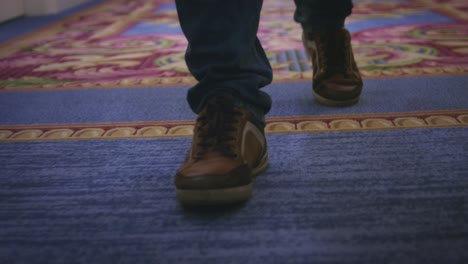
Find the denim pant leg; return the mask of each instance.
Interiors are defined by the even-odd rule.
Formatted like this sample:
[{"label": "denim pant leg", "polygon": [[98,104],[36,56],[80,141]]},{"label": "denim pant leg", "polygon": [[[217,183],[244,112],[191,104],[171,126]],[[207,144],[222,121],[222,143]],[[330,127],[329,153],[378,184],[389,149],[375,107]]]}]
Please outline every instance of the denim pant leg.
[{"label": "denim pant leg", "polygon": [[246,104],[267,113],[271,106],[271,98],[259,89],[272,82],[272,70],[263,48],[256,36],[262,4],[262,0],[176,0],[176,4],[181,27],[189,43],[185,57],[188,68],[194,77],[198,80],[198,84],[191,88],[188,93],[187,99],[192,110],[197,114],[201,109],[204,102],[209,96],[222,92],[228,92],[239,98]]},{"label": "denim pant leg", "polygon": [[294,15],[295,21],[301,24],[305,32],[312,32],[332,30],[338,29],[344,27],[345,18],[351,14],[353,7],[352,0],[295,0],[296,6],[296,11]]}]

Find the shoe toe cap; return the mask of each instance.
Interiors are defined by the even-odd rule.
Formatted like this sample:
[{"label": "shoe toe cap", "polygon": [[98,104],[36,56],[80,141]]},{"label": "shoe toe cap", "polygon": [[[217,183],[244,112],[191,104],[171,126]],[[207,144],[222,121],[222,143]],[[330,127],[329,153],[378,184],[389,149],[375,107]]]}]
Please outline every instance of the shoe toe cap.
[{"label": "shoe toe cap", "polygon": [[355,98],[360,96],[362,89],[362,81],[351,78],[344,78],[340,76],[336,76],[335,78],[331,78],[327,80],[322,81],[319,85],[314,85],[314,91],[324,97],[329,98],[335,100],[347,100]]}]

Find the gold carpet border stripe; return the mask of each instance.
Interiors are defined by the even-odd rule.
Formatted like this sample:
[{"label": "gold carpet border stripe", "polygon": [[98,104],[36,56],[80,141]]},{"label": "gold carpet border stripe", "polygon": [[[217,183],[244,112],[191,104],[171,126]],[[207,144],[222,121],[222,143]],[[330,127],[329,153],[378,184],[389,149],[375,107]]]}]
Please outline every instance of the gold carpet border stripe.
[{"label": "gold carpet border stripe", "polygon": [[[274,117],[268,118],[265,130],[267,134],[342,132],[347,131],[364,131],[421,128],[454,127],[468,127],[468,110],[461,111],[438,111],[410,113],[359,114],[349,115],[286,117]],[[194,125],[194,121],[157,121],[155,122],[113,123],[93,124],[36,125],[23,125],[4,127],[0,127],[0,142],[36,141],[69,140],[112,139],[164,138],[171,137],[191,137]]]}]

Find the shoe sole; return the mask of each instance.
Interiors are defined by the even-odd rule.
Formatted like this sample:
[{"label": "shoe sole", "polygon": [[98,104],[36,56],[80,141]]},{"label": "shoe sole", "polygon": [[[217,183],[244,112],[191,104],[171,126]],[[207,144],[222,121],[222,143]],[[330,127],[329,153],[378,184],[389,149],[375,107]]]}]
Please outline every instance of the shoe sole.
[{"label": "shoe sole", "polygon": [[359,96],[355,98],[346,100],[334,100],[326,98],[318,94],[314,91],[313,90],[313,94],[316,101],[321,104],[327,106],[337,106],[339,107],[350,106],[358,103],[360,98]]},{"label": "shoe sole", "polygon": [[[244,202],[250,199],[252,195],[253,183],[242,186],[231,188],[212,189],[202,190],[192,190],[176,189],[176,194],[177,198],[182,204],[187,205],[211,205],[232,204]],[[253,169],[252,173],[252,177],[254,177],[260,173],[266,170],[268,166],[268,155],[266,154],[262,159],[261,163],[257,167]]]}]

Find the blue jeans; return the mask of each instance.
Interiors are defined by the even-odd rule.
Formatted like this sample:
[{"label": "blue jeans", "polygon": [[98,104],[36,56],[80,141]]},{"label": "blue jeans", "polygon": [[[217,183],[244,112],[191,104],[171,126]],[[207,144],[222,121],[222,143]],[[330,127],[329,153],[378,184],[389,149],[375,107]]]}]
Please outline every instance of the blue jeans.
[{"label": "blue jeans", "polygon": [[[260,42],[256,36],[262,4],[263,0],[176,0],[176,4],[181,27],[189,43],[185,57],[187,66],[192,74],[199,82],[189,90],[187,97],[188,102],[192,110],[196,113],[200,111],[206,99],[213,95],[220,93],[230,93],[246,104],[260,110],[265,114],[271,109],[271,100],[268,94],[259,89],[272,82],[272,69]],[[343,27],[345,18],[352,12],[352,0],[295,0],[296,8],[294,19],[301,24],[305,31],[331,30]]]}]

